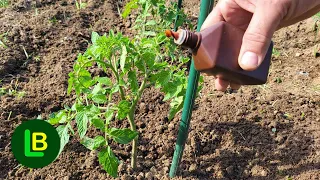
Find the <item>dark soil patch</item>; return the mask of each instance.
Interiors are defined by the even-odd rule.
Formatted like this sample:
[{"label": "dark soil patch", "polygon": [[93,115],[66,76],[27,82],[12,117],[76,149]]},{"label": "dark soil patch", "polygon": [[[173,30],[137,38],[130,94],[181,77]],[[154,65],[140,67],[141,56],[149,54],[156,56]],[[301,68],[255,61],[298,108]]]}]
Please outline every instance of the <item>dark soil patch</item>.
[{"label": "dark soil patch", "polygon": [[[312,20],[307,20],[279,31],[274,36],[275,46],[279,52],[273,59],[268,83],[264,86],[244,87],[236,94],[221,93],[213,90],[213,79],[205,76],[205,88],[195,104],[189,137],[180,170],[178,179],[285,179],[289,177],[296,179],[319,179],[320,155],[320,60],[313,56],[314,49],[319,43],[312,28]],[[90,152],[78,143],[77,137],[74,137],[57,160],[46,168],[31,170],[19,167],[10,150],[10,139],[13,129],[22,121],[35,118],[39,115],[45,118],[51,113],[63,108],[63,104],[70,104],[75,97],[66,95],[68,74],[78,53],[83,52],[87,47],[92,30],[102,33],[108,32],[111,28],[131,36],[129,28],[132,23],[119,19],[116,1],[89,1],[87,9],[77,10],[73,1],[44,0],[37,4],[33,1],[29,6],[23,1],[14,1],[8,8],[0,10],[0,34],[7,33],[5,43],[9,48],[0,47],[0,86],[26,93],[21,99],[14,96],[6,95],[0,97],[0,179],[111,179],[100,167],[94,152]],[[134,172],[129,166],[131,145],[117,147],[115,152],[123,164],[120,165],[120,179],[166,179],[170,166],[179,125],[179,116],[169,123],[167,117],[170,104],[162,101],[163,97],[156,89],[147,89],[137,111],[137,126],[141,134],[139,138],[138,169]],[[192,0],[183,5],[190,16],[197,16],[200,2]],[[275,80],[280,78],[281,82]]]}]

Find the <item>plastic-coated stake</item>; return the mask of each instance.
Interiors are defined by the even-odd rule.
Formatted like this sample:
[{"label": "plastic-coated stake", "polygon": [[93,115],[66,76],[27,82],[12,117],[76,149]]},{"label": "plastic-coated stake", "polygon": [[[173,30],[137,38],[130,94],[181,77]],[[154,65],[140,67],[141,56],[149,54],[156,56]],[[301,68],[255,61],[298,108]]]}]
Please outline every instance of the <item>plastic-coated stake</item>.
[{"label": "plastic-coated stake", "polygon": [[[195,70],[193,60],[192,60],[189,74],[188,83],[183,109],[180,125],[178,133],[178,136],[175,149],[173,158],[169,174],[170,178],[171,178],[175,177],[181,161],[183,155],[183,151],[185,146],[185,143],[188,137],[188,132],[194,103],[198,86],[199,76],[199,72]],[[197,31],[200,31],[202,25],[208,15],[212,9],[214,2],[214,0],[201,0],[200,11],[200,15],[198,19],[198,22]],[[179,3],[183,3],[182,2],[182,0],[179,0]],[[181,4],[180,5],[181,8]]]}]

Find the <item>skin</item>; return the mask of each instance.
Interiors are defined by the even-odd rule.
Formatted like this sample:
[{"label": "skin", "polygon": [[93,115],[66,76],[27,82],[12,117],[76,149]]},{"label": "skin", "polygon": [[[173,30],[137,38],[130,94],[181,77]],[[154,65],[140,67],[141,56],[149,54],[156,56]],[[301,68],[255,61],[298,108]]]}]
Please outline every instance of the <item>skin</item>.
[{"label": "skin", "polygon": [[[202,27],[202,30],[211,26],[218,22],[224,21],[237,27],[245,31],[241,48],[238,60],[240,67],[245,70],[250,71],[255,70],[262,62],[266,54],[274,32],[280,29],[291,25],[308,18],[320,11],[320,0],[220,0],[205,21]],[[220,91],[225,91],[229,85],[233,89],[239,89],[240,85],[231,83],[225,80],[216,77],[215,82],[215,88]]]}]

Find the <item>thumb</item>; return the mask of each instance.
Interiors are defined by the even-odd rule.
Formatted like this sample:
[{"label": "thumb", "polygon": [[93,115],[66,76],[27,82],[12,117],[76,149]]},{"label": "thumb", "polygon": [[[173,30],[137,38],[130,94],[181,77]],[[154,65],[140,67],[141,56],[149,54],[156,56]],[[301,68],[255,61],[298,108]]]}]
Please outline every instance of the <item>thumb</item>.
[{"label": "thumb", "polygon": [[[240,52],[238,61],[241,68],[245,70],[251,71],[257,69],[264,59],[265,56],[270,45],[273,34],[278,26],[280,22],[280,18],[281,18],[280,14],[275,11],[268,12],[266,11],[271,9],[266,7],[263,5],[256,8],[248,27],[243,37],[242,44]],[[276,9],[272,7],[271,8]]]}]

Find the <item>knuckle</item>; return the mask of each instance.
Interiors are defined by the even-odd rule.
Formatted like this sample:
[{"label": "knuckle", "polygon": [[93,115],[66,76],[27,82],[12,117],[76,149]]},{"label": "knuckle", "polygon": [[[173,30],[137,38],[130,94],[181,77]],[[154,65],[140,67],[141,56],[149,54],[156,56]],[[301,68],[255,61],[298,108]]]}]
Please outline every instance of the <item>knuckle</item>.
[{"label": "knuckle", "polygon": [[263,44],[269,41],[270,38],[271,40],[271,37],[267,37],[267,36],[259,32],[246,32],[244,35],[243,40],[248,42],[248,41],[255,44]]}]

